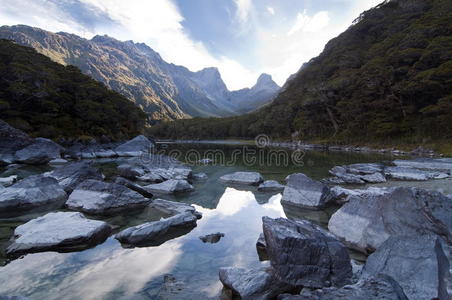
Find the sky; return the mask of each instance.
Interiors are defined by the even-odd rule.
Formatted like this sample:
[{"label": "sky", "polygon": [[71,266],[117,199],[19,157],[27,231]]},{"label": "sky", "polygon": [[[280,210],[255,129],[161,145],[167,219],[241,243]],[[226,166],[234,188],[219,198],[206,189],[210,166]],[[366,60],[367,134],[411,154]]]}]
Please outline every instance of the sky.
[{"label": "sky", "polygon": [[206,67],[217,67],[229,89],[234,90],[254,85],[260,73],[269,73],[279,85],[283,85],[287,78],[298,70],[302,64],[319,55],[328,41],[347,29],[362,12],[379,4],[383,0],[0,0],[0,25],[10,25],[23,24],[37,27],[54,32],[64,31],[76,34],[89,39],[97,34],[101,35],[106,34],[120,40],[132,40],[136,42],[144,42],[156,51],[168,62],[185,66],[194,72]]}]

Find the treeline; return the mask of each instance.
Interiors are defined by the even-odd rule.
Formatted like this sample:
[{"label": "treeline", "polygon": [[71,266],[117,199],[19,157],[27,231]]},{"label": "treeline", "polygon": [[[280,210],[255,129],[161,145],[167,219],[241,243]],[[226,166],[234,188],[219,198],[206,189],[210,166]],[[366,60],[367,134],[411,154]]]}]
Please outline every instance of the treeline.
[{"label": "treeline", "polygon": [[202,138],[253,137],[263,132],[277,138],[286,138],[295,133],[305,139],[340,142],[344,143],[388,141],[392,140],[421,143],[437,140],[452,140],[452,64],[452,0],[392,0],[366,12],[345,32],[328,43],[320,56],[310,61],[286,86],[272,104],[255,113],[235,118],[181,120],[171,123],[163,123],[153,127],[150,132],[156,136],[170,138]]},{"label": "treeline", "polygon": [[125,139],[138,134],[144,129],[145,121],[145,114],[130,101],[121,95],[108,89],[102,84],[81,73],[79,69],[73,66],[64,66],[54,62],[45,56],[37,53],[34,49],[17,45],[12,41],[0,40],[0,118],[17,128],[23,130],[33,136],[40,136],[52,138],[67,137],[94,137],[107,136],[114,139]]}]

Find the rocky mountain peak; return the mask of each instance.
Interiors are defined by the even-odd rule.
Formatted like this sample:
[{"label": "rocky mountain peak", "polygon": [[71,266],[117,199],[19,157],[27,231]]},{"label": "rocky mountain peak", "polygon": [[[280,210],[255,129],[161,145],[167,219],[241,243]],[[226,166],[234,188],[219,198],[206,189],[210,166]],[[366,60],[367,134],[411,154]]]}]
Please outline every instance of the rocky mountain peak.
[{"label": "rocky mountain peak", "polygon": [[260,88],[270,88],[278,90],[280,88],[273,80],[271,75],[264,73],[260,75],[256,83],[253,88],[253,89]]}]

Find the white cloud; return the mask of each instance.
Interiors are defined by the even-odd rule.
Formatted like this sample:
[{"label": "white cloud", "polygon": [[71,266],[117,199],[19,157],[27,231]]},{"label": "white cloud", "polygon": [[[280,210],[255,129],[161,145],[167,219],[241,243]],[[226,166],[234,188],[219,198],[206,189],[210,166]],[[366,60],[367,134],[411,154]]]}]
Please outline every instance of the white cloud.
[{"label": "white cloud", "polygon": [[275,9],[272,7],[267,7],[268,14],[269,12],[271,15],[275,15]]},{"label": "white cloud", "polygon": [[252,0],[234,0],[235,3],[237,7],[237,11],[236,15],[240,22],[246,22],[248,19],[251,11],[252,5]]},{"label": "white cloud", "polygon": [[329,13],[326,11],[321,11],[317,13],[313,16],[309,16],[306,10],[302,13],[298,13],[297,18],[294,24],[287,34],[290,36],[300,31],[307,32],[317,32],[323,29],[328,26],[330,18],[329,17]]}]

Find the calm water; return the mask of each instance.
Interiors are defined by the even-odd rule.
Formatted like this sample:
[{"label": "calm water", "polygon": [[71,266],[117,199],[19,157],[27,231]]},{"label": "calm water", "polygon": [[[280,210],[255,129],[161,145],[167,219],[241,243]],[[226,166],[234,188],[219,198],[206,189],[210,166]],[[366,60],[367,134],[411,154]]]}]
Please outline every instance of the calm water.
[{"label": "calm water", "polygon": [[[255,249],[255,243],[261,231],[261,216],[297,218],[307,218],[325,225],[331,212],[305,212],[284,209],[280,203],[281,195],[260,193],[253,189],[241,190],[236,187],[227,187],[217,181],[219,177],[228,173],[241,170],[258,171],[267,179],[274,179],[283,183],[284,178],[291,173],[302,172],[314,178],[319,179],[326,177],[330,168],[336,165],[364,162],[386,161],[391,158],[377,155],[308,152],[303,157],[303,165],[298,162],[281,165],[255,162],[251,164],[235,154],[243,150],[241,145],[167,145],[164,150],[184,160],[192,160],[186,156],[192,153],[194,148],[202,156],[208,151],[217,149],[224,152],[224,159],[229,160],[234,156],[233,163],[227,166],[193,166],[194,172],[205,172],[210,178],[204,182],[195,182],[195,192],[175,197],[161,197],[170,200],[181,201],[195,205],[198,211],[203,212],[203,218],[198,221],[198,226],[185,235],[175,238],[155,247],[125,249],[112,236],[97,247],[80,252],[68,253],[49,252],[27,255],[21,259],[12,261],[0,268],[0,294],[28,296],[32,299],[163,299],[163,278],[165,274],[172,274],[177,280],[182,282],[180,294],[195,299],[217,298],[222,286],[218,279],[218,269],[225,266],[254,267],[261,265]],[[123,228],[160,218],[147,210],[112,217],[105,219],[119,230]],[[45,213],[0,221],[0,245],[5,246],[15,227],[29,219]],[[216,244],[205,244],[200,241],[199,236],[222,231],[226,235]],[[26,168],[19,170],[7,170],[8,174],[18,174],[24,177],[43,170]],[[105,161],[98,162],[106,174],[112,174],[117,162]],[[267,157],[269,153],[257,151],[255,155]]]}]

